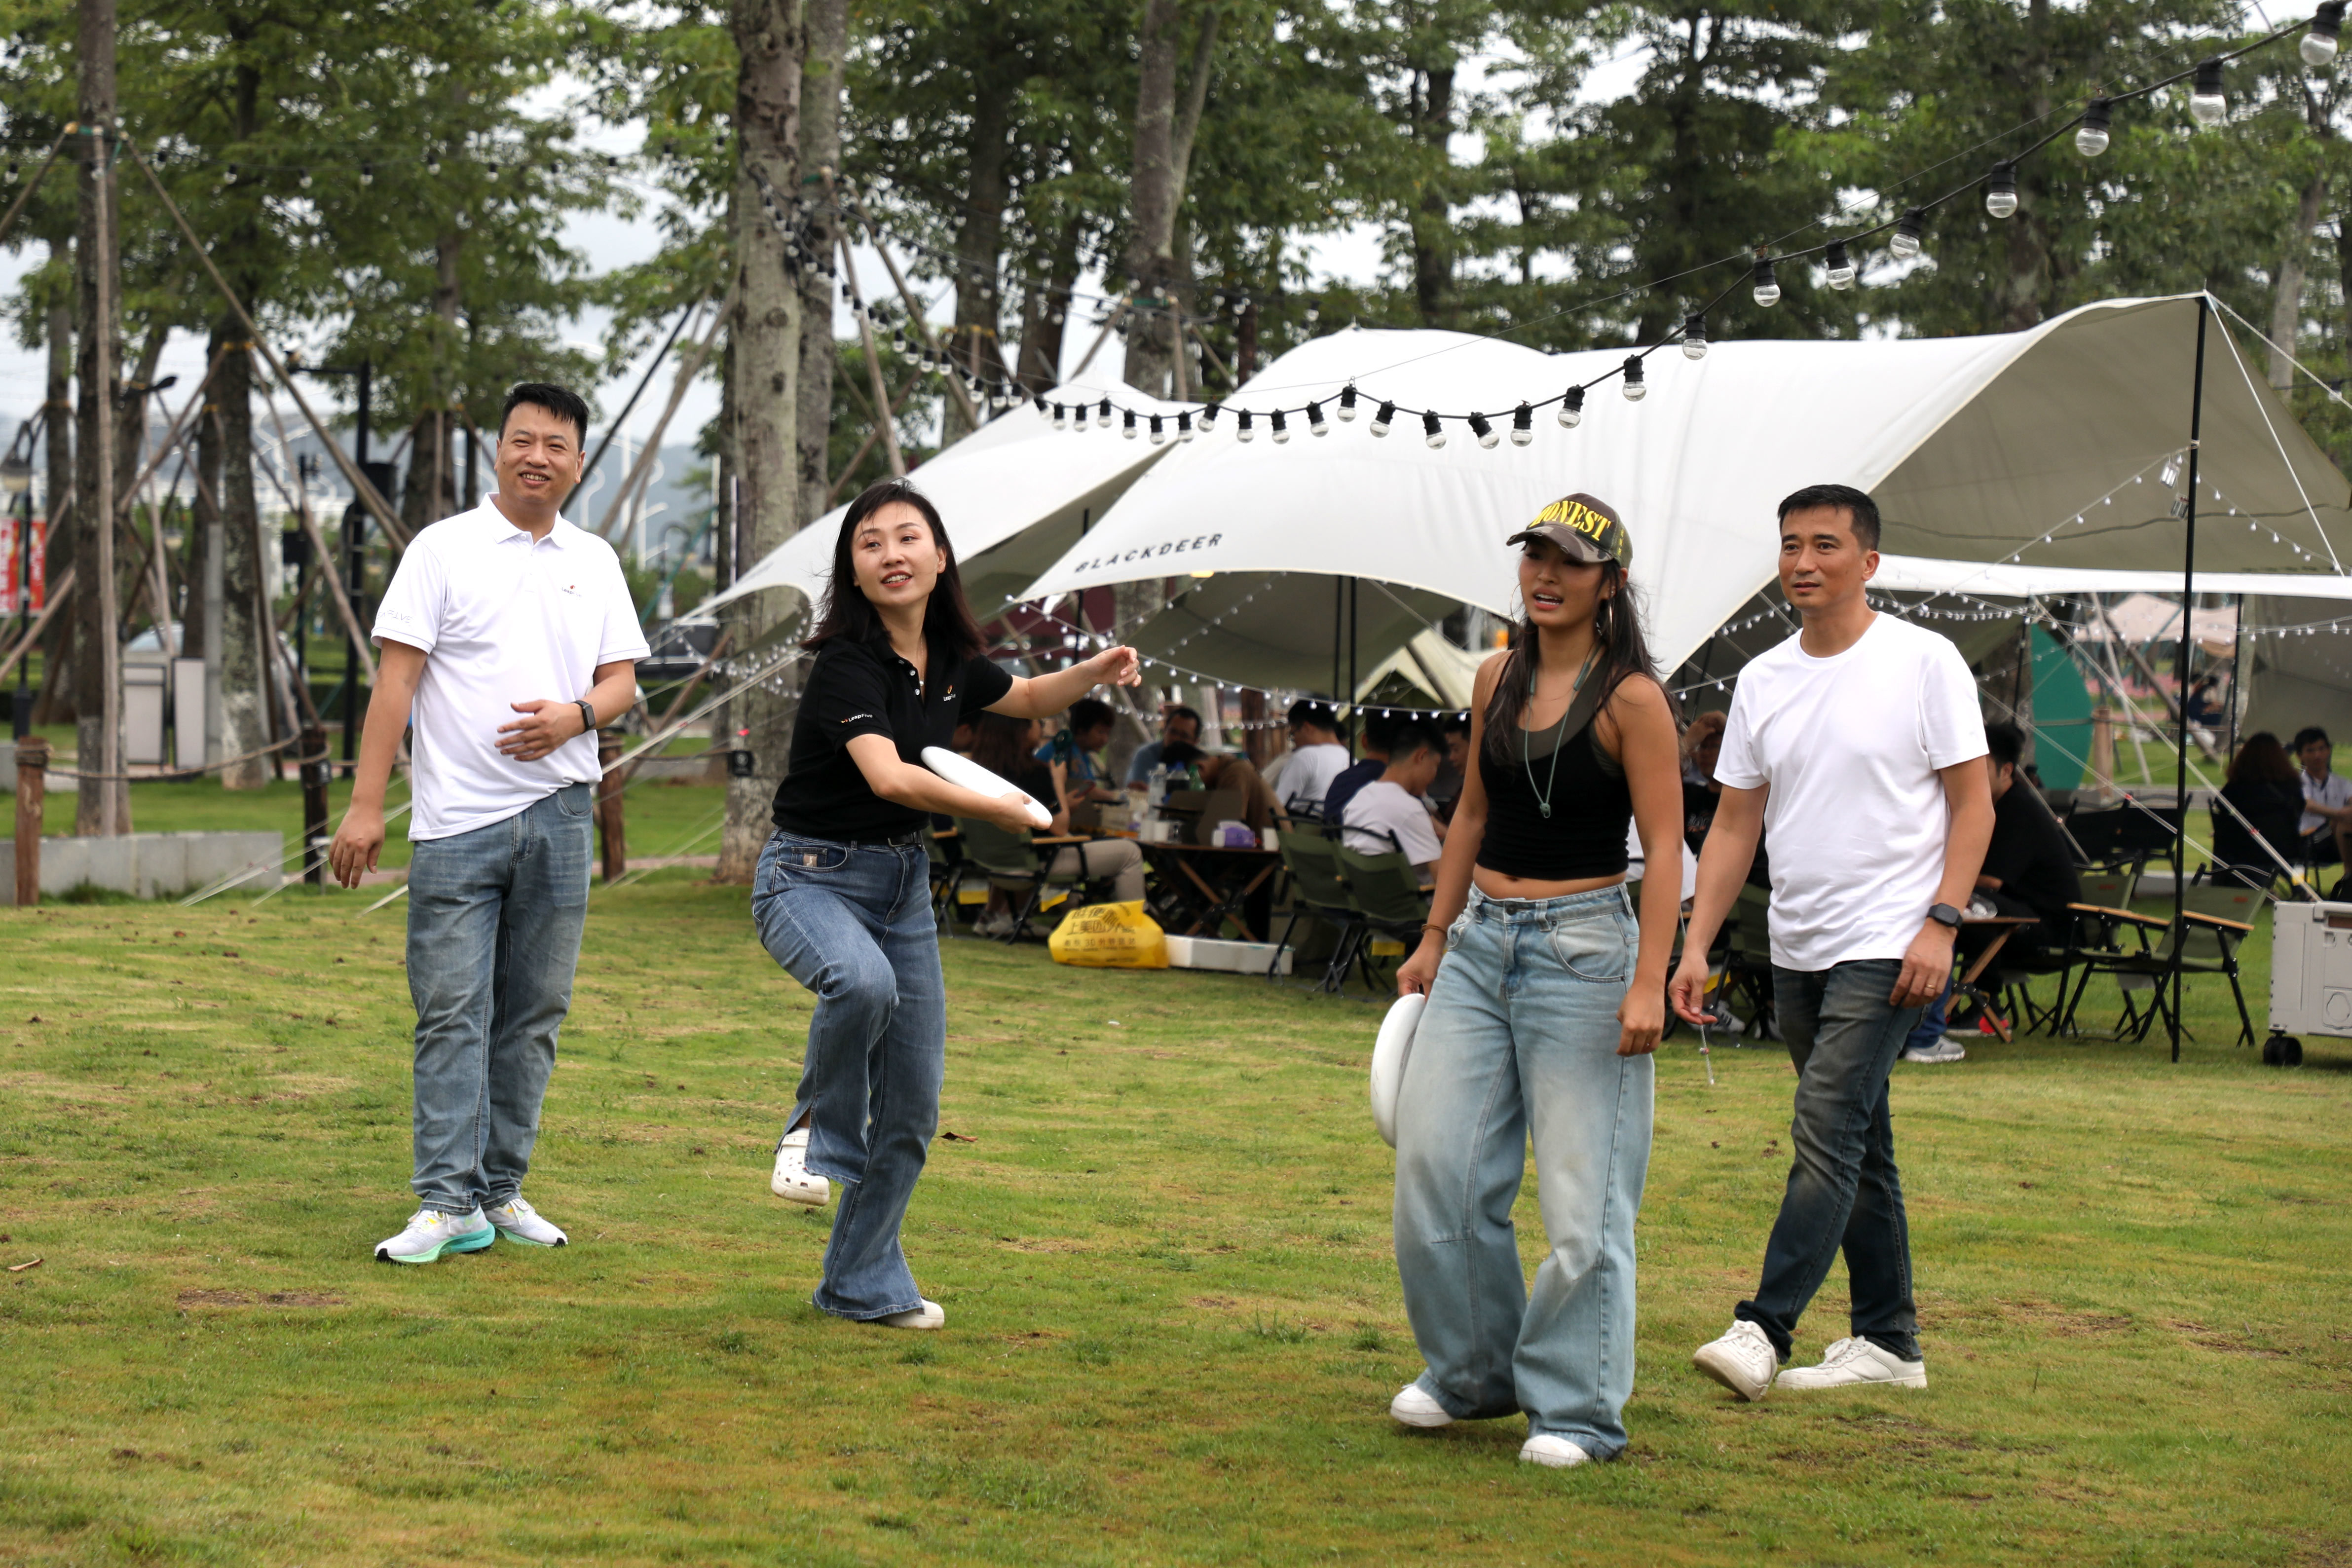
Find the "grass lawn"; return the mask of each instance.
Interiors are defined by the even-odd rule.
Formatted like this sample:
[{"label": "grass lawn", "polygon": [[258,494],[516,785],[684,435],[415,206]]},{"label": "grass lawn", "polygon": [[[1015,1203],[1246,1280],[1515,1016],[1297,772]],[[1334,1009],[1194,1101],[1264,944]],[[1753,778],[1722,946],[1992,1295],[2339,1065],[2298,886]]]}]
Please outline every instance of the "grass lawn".
[{"label": "grass lawn", "polygon": [[[828,1320],[807,1306],[828,1222],[767,1195],[769,1150],[793,1081],[809,1003],[751,941],[744,895],[675,871],[594,898],[581,978],[529,1194],[576,1239],[551,1253],[510,1246],[417,1269],[370,1261],[408,1212],[408,1027],[400,907],[362,917],[358,895],[0,912],[0,1261],[41,1266],[0,1277],[0,1561],[309,1563],[1434,1562],[2342,1563],[2352,1560],[2352,1337],[2343,1309],[2352,1249],[2352,1043],[2308,1040],[2309,1065],[2281,1073],[2232,1048],[2210,982],[2191,995],[2200,1038],[2176,1068],[2158,1047],[1986,1043],[1962,1066],[1898,1068],[1895,1095],[1932,1388],[1735,1404],[1686,1363],[1751,1280],[1785,1171],[1790,1068],[1774,1050],[1717,1050],[1713,1088],[1686,1037],[1660,1057],[1656,1149],[1641,1228],[1640,1365],[1625,1462],[1563,1474],[1516,1464],[1517,1421],[1408,1435],[1385,1419],[1386,1399],[1418,1370],[1387,1243],[1391,1157],[1370,1131],[1362,1079],[1378,1010],[1233,976],[1067,971],[1034,949],[949,942],[951,1029],[943,1128],[907,1231],[918,1277],[950,1314],[944,1333],[912,1336]],[[1801,1352],[1843,1332],[1843,1280],[1833,1275]],[[1533,1193],[1519,1212],[1533,1268]]]}]

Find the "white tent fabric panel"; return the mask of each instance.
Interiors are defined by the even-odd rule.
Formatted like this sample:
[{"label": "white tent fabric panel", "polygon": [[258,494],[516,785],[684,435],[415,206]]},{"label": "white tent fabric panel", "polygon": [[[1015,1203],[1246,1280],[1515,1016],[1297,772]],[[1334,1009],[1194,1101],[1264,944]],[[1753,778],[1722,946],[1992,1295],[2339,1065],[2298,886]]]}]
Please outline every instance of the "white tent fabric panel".
[{"label": "white tent fabric panel", "polygon": [[[2339,740],[2352,740],[2352,637],[2340,630],[2315,629],[2306,635],[2253,637],[2246,644],[2248,708],[2240,726],[2241,734],[2267,730],[2288,741],[2302,727],[2317,724]],[[2242,606],[2248,626],[2315,626],[2340,618],[2346,613],[2340,601],[2313,597],[2249,596]]]},{"label": "white tent fabric panel", "polygon": [[[1080,538],[1082,520],[1100,518],[1139,474],[1173,449],[1173,442],[1160,446],[1111,432],[1081,437],[1056,432],[1031,408],[1017,407],[998,416],[908,476],[940,511],[973,607],[985,616],[1002,608],[1044,565]],[[700,608],[709,609],[759,590],[782,587],[816,602],[824,590],[845,502],[796,533]],[[1162,404],[1109,383],[1075,383],[1048,395],[1049,401],[1097,403],[1106,395],[1138,409],[1160,408],[1172,416],[1184,405]],[[1051,540],[1050,545],[1023,539],[1034,530]]]},{"label": "white tent fabric panel", "polygon": [[[2093,568],[1939,560],[1884,553],[1873,587],[1884,590],[1959,594],[1999,599],[2117,593],[2179,594],[2183,582],[2178,565],[2168,569]],[[2275,573],[2199,572],[2194,580],[2197,592],[2249,595],[2275,593],[2289,584],[2298,597],[2352,600],[2352,576],[2297,575],[2284,579]]]},{"label": "white tent fabric panel", "polygon": [[[1669,353],[1650,356],[1646,400],[1629,404],[1612,381],[1591,392],[1581,427],[1564,431],[1542,410],[1532,445],[1484,450],[1458,421],[1433,451],[1409,415],[1382,440],[1368,432],[1378,403],[1486,411],[1505,430],[1511,408],[1604,374],[1623,357],[1614,351],[1549,356],[1501,342],[1442,332],[1346,331],[1307,342],[1273,363],[1229,403],[1216,431],[1143,475],[1091,533],[1018,595],[1024,598],[1189,572],[1312,574],[1294,590],[1306,614],[1333,573],[1372,578],[1508,615],[1516,583],[1508,536],[1552,498],[1582,489],[1621,510],[1635,542],[1634,577],[1662,661],[1683,659],[1773,576],[1777,500],[1809,482],[1841,482],[1873,490],[1886,517],[1886,548],[1908,555],[2084,568],[2177,569],[2185,532],[2158,479],[2165,457],[2186,447],[2199,300],[2186,297],[2089,305],[2022,333],[1929,340],[1719,342],[1700,363]],[[2273,392],[2245,371],[2220,322],[2209,326],[2202,466],[2223,500],[2200,491],[2200,563],[2217,573],[2336,572],[2328,540],[2352,541],[2347,484]],[[1272,442],[1265,413],[1321,398],[1332,434]],[[1185,660],[1222,678],[1273,685],[1269,672]],[[1353,381],[1362,416],[1337,423],[1336,394]],[[1233,430],[1241,408],[1255,409],[1258,440],[1238,443]]]}]

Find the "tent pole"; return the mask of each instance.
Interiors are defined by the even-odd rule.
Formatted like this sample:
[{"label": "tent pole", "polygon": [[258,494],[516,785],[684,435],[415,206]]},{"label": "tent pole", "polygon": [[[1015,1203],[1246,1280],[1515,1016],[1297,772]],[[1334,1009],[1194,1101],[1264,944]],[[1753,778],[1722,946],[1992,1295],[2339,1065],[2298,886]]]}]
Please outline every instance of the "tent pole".
[{"label": "tent pole", "polygon": [[2174,851],[2174,905],[2171,940],[2174,961],[2172,976],[2173,999],[2170,1016],[2171,1061],[2179,1062],[2181,1027],[2182,973],[2179,963],[2184,932],[2189,731],[2187,696],[2194,641],[2191,630],[2194,583],[2194,552],[2201,433],[2201,405],[2209,310],[2208,296],[2200,289],[2189,439],[2188,500],[2185,514],[2182,601],[2183,631],[2178,645],[2177,680],[2180,700],[2178,705],[2177,803],[2178,814]]},{"label": "tent pole", "polygon": [[1345,578],[1335,576],[1333,658],[1331,688],[1335,716],[1341,691],[1345,592]]},{"label": "tent pole", "polygon": [[1358,665],[1358,616],[1360,579],[1346,578],[1348,588],[1348,679],[1347,699],[1351,721],[1349,741],[1350,762],[1359,758],[1360,723],[1356,724],[1360,678]]},{"label": "tent pole", "polygon": [[2233,596],[2236,611],[2233,628],[2231,680],[2227,747],[2223,766],[2233,761],[2237,751],[2242,671],[2242,626],[2246,595],[2242,593]]}]

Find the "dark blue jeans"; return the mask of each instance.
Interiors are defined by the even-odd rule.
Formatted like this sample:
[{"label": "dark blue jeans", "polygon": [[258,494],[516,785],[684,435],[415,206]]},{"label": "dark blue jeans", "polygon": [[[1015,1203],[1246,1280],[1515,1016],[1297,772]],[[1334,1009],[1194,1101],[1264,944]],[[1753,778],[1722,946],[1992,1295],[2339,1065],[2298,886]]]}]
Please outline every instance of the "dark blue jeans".
[{"label": "dark blue jeans", "polygon": [[799,1090],[786,1130],[809,1117],[808,1168],[844,1185],[814,1304],[838,1316],[865,1321],[918,1308],[922,1300],[899,1243],[902,1222],[937,1126],[945,1054],[945,997],[937,932],[930,911],[928,857],[922,847],[836,843],[778,831],[766,845],[755,874],[752,913],[762,943],[782,967],[815,995]]},{"label": "dark blue jeans", "polygon": [[1791,1129],[1793,1160],[1780,1213],[1769,1239],[1756,1299],[1739,1303],[1734,1316],[1762,1327],[1784,1360],[1790,1355],[1795,1326],[1843,1248],[1850,1277],[1852,1333],[1906,1360],[1919,1359],[1906,1225],[1893,1144],[1888,1086],[1892,1067],[1922,1009],[1895,1007],[1888,999],[1902,965],[1893,959],[1843,963],[1821,973],[1774,968],[1776,1015],[1799,1078]]}]

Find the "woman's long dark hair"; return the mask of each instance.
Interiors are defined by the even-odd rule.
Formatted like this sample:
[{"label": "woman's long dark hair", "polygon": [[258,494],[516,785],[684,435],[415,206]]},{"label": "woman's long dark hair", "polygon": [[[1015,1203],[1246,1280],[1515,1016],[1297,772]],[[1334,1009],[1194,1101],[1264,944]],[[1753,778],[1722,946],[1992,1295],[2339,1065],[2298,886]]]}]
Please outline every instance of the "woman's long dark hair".
[{"label": "woman's long dark hair", "polygon": [[887,643],[887,628],[856,581],[852,546],[859,526],[885,505],[902,501],[923,516],[945,563],[926,605],[924,637],[935,654],[942,650],[960,661],[983,652],[987,643],[966,601],[954,551],[932,501],[902,478],[877,481],[852,500],[841,523],[835,549],[832,573],[819,608],[817,627],[801,645],[811,651],[836,639],[872,644]]},{"label": "woman's long dark hair", "polygon": [[[1601,587],[1604,594],[1595,618],[1600,654],[1587,683],[1598,681],[1605,700],[1625,679],[1638,675],[1658,679],[1625,573],[1615,562],[1603,562]],[[1524,617],[1510,628],[1506,659],[1485,713],[1486,748],[1498,761],[1509,761],[1517,754],[1517,731],[1539,656],[1539,628]]]},{"label": "woman's long dark hair", "polygon": [[2293,784],[2299,782],[2295,765],[2274,733],[2260,731],[2247,738],[2227,770],[2226,782],[2231,784],[2252,782],[2275,784]]}]

